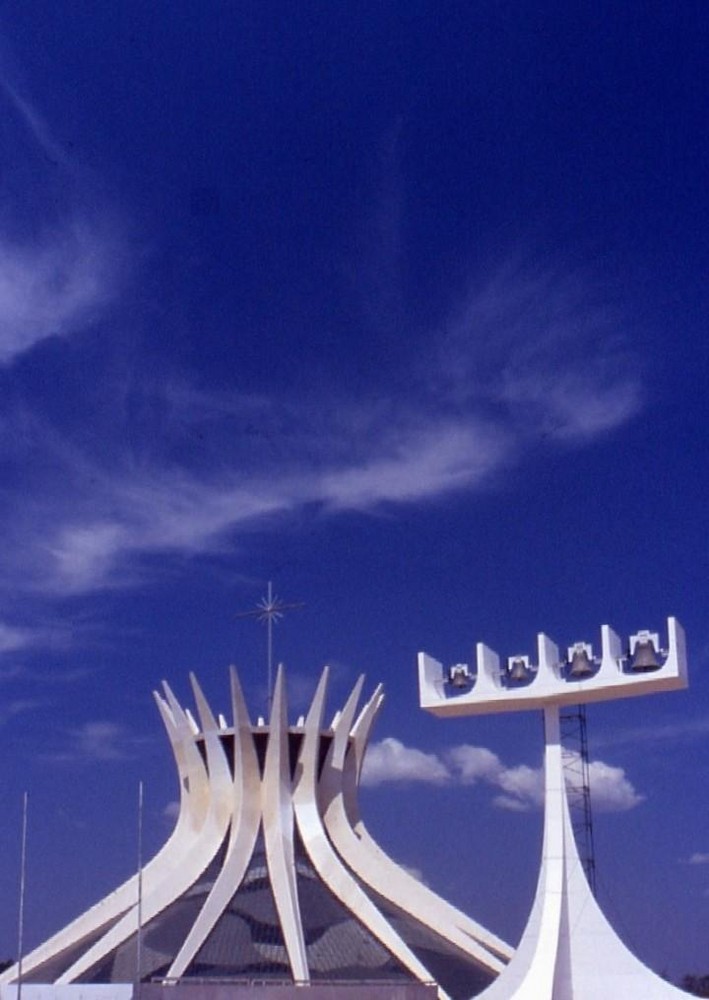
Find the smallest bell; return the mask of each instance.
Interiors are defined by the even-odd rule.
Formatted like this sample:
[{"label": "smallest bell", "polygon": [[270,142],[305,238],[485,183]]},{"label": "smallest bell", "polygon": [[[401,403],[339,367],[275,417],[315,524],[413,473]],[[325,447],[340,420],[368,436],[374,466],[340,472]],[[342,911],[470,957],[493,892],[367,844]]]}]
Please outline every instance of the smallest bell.
[{"label": "smallest bell", "polygon": [[456,664],[450,667],[449,672],[449,683],[456,688],[467,688],[473,683],[467,664]]}]

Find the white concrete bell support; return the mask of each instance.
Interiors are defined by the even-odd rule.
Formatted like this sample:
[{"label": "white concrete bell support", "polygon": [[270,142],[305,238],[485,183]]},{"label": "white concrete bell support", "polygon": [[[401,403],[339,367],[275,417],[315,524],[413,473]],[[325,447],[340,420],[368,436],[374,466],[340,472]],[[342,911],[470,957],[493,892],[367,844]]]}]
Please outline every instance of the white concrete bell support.
[{"label": "white concrete bell support", "polygon": [[684,634],[677,620],[668,618],[668,646],[661,650],[659,633],[641,631],[629,637],[625,646],[608,626],[603,626],[600,656],[596,656],[592,645],[584,641],[572,643],[561,658],[557,647],[543,634],[539,635],[536,665],[527,655],[510,656],[503,667],[497,654],[478,643],[476,673],[459,663],[445,675],[441,664],[425,654],[419,654],[420,706],[440,716],[458,716],[542,708],[545,726],[544,784],[544,841],[535,898],[523,936],[511,961],[493,983],[479,995],[481,1000],[673,1000],[687,995],[651,971],[625,947],[602,912],[589,887],[575,841],[568,805],[560,732],[561,706],[680,689],[688,686]]},{"label": "white concrete bell support", "polygon": [[545,811],[542,856],[535,898],[528,922],[512,961],[494,983],[480,994],[479,1000],[679,1000],[688,995],[658,976],[633,955],[616,934],[590,890],[576,845],[566,793],[558,705],[553,704],[544,711],[545,735]]},{"label": "white concrete bell support", "polygon": [[477,643],[475,668],[459,662],[445,671],[442,664],[424,652],[418,654],[418,674],[421,707],[439,716],[456,716],[543,708],[553,702],[559,704],[580,704],[685,688],[687,684],[685,640],[683,629],[673,616],[667,620],[667,645],[662,648],[659,633],[642,630],[632,635],[624,643],[607,624],[601,628],[600,654],[586,641],[572,643],[561,655],[558,647],[543,632],[538,635],[536,662],[528,653],[509,656],[502,664],[499,655],[482,643]]}]

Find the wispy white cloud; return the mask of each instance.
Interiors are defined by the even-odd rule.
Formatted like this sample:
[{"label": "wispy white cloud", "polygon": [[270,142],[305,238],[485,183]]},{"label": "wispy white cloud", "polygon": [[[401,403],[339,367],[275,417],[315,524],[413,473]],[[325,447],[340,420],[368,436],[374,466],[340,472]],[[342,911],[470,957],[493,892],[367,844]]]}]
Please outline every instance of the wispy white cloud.
[{"label": "wispy white cloud", "polygon": [[709,864],[709,853],[705,852],[695,852],[687,859],[686,863],[693,865],[700,865]]},{"label": "wispy white cloud", "polygon": [[[275,513],[285,513],[293,508],[292,501],[265,482],[261,493],[242,489],[236,483],[210,484],[167,474],[162,480],[138,478],[129,485],[125,482],[112,483],[94,512],[86,511],[86,521],[75,522],[68,514],[65,524],[53,531],[50,525],[43,545],[48,573],[36,582],[42,589],[63,593],[79,593],[98,588],[135,582],[138,570],[130,562],[155,553],[193,555],[215,551],[223,533],[249,524]],[[110,505],[112,519],[103,516],[101,510]]]},{"label": "wispy white cloud", "polygon": [[8,70],[6,54],[0,60],[0,89],[4,94],[11,107],[24,126],[31,137],[45,156],[52,164],[69,167],[70,163],[62,147],[55,140],[47,123],[34,105],[27,96],[23,94],[17,83],[11,80]]},{"label": "wispy white cloud", "polygon": [[338,508],[370,508],[383,502],[407,503],[425,500],[477,485],[486,479],[492,470],[497,469],[507,454],[508,444],[503,433],[496,432],[471,418],[461,422],[448,421],[435,426],[411,429],[404,439],[396,443],[389,454],[375,454],[358,464],[333,471],[324,476],[321,483],[323,500]]},{"label": "wispy white cloud", "polygon": [[[403,353],[389,388],[380,379],[377,398],[356,398],[344,386],[276,399],[239,392],[208,393],[170,375],[142,374],[121,379],[105,360],[100,398],[74,401],[93,434],[76,434],[48,419],[43,429],[30,401],[23,404],[32,439],[15,433],[17,414],[0,415],[0,449],[12,448],[14,464],[22,468],[22,503],[10,484],[0,502],[10,540],[0,575],[10,587],[55,595],[84,593],[141,580],[146,558],[158,555],[192,556],[234,549],[234,535],[284,518],[308,505],[330,515],[435,501],[452,493],[487,488],[492,478],[527,460],[529,437],[543,438],[552,446],[580,446],[629,420],[642,403],[641,380],[624,347],[618,314],[597,294],[591,277],[557,268],[506,263],[472,284],[468,294],[427,338],[418,330],[410,358]],[[23,241],[0,230],[0,368],[50,336],[68,337],[95,321],[118,291],[125,248],[114,227],[74,197],[46,228]],[[399,123],[388,139],[382,162],[383,186],[374,243],[376,283],[364,282],[382,326],[400,346],[407,312],[401,285],[403,191],[398,162]],[[0,89],[34,146],[64,174],[77,173],[40,112],[0,61]],[[136,358],[124,368],[141,370]]]},{"label": "wispy white cloud", "polygon": [[[63,431],[33,415],[6,413],[0,448],[14,449],[13,460],[36,477],[30,503],[19,504],[9,488],[6,494],[9,543],[0,577],[17,589],[55,595],[84,593],[143,580],[146,559],[158,555],[189,557],[233,551],[235,536],[266,524],[276,525],[308,505],[326,515],[432,502],[451,494],[488,488],[492,479],[527,460],[529,435],[541,436],[551,445],[579,446],[631,418],[642,400],[638,377],[624,361],[607,312],[585,298],[582,282],[504,269],[473,295],[444,338],[433,337],[425,366],[412,360],[408,379],[400,379],[386,399],[351,398],[346,391],[273,399],[236,392],[207,393],[171,376],[134,375],[129,384],[104,373],[100,403],[83,400],[86,423],[96,420],[94,437]],[[20,250],[0,242],[0,362],[10,360],[46,336],[69,333],[85,322],[114,291],[106,241],[88,226],[75,226],[38,246]],[[30,433],[14,434],[14,420],[30,425]]]},{"label": "wispy white cloud", "polygon": [[0,682],[18,679],[57,682],[67,682],[87,675],[85,670],[68,668],[58,672],[38,671],[30,668],[18,659],[18,655],[43,650],[65,651],[77,645],[89,641],[92,630],[91,626],[83,622],[68,623],[49,621],[39,621],[31,627],[15,625],[0,621]]},{"label": "wispy white cloud", "polygon": [[51,336],[65,336],[79,329],[96,317],[99,309],[109,301],[115,290],[114,260],[117,249],[111,238],[94,223],[73,218],[58,228],[22,245],[0,232],[0,365],[7,364],[39,342]]},{"label": "wispy white cloud", "polygon": [[671,722],[652,726],[620,728],[616,729],[611,732],[599,733],[595,740],[596,745],[604,747],[611,747],[642,744],[659,744],[666,746],[676,743],[689,742],[704,739],[709,735],[709,717],[704,716],[693,718],[684,718]]},{"label": "wispy white cloud", "polygon": [[[504,764],[497,754],[485,747],[462,745],[450,749],[441,755],[428,753],[406,746],[394,738],[387,738],[370,746],[364,764],[362,779],[364,785],[375,786],[391,782],[400,783],[417,782],[438,785],[456,784],[463,785],[486,784],[496,791],[493,800],[494,806],[513,811],[525,811],[542,806],[544,797],[542,769],[521,765],[509,766]],[[622,768],[596,760],[589,763],[589,780],[593,807],[601,811],[626,811],[640,804],[644,797],[635,790]],[[578,777],[578,769],[569,768],[566,781],[571,785]]]},{"label": "wispy white cloud", "polygon": [[507,372],[504,377],[501,396],[521,419],[530,419],[538,433],[561,442],[576,443],[592,439],[623,424],[638,411],[641,403],[641,390],[640,383],[635,373],[618,376],[599,375],[597,364],[586,362],[583,370],[521,372]]},{"label": "wispy white cloud", "polygon": [[429,368],[428,378],[449,397],[466,404],[485,402],[510,422],[519,435],[566,444],[582,444],[627,422],[642,406],[642,377],[638,366],[623,337],[620,312],[601,298],[590,275],[572,274],[548,266],[540,267],[507,262],[476,284],[447,329],[439,347],[439,364]]},{"label": "wispy white cloud", "polygon": [[[33,186],[27,202],[34,205],[46,197],[46,209],[32,222],[21,194],[17,191],[18,206],[8,197],[0,213],[0,367],[6,366],[36,344],[52,336],[68,337],[96,319],[116,291],[125,256],[115,221],[92,202],[90,177],[80,170],[54,136],[51,128],[10,69],[7,52],[0,50],[0,101],[4,123],[12,122],[11,140],[15,145],[31,151]],[[15,213],[23,220],[23,225],[11,224]]]},{"label": "wispy white cloud", "polygon": [[[89,667],[64,667],[55,670],[39,669],[30,667],[13,659],[11,662],[0,664],[0,684],[11,684],[18,681],[24,685],[30,684],[43,687],[75,684],[86,680],[93,672]],[[51,645],[50,640],[45,644],[38,640],[37,644],[38,648],[45,649]]]},{"label": "wispy white cloud", "polygon": [[30,630],[10,626],[0,621],[0,655],[4,653],[14,652],[32,645],[34,636]]},{"label": "wispy white cloud", "polygon": [[54,751],[49,751],[45,756],[55,762],[76,762],[80,763],[103,762],[113,762],[127,760],[135,756],[146,741],[133,735],[125,726],[109,721],[97,720],[87,722],[67,732],[65,746]]},{"label": "wispy white cloud", "polygon": [[77,756],[94,760],[120,760],[128,756],[126,749],[126,733],[123,726],[110,722],[97,721],[87,723],[72,732],[75,752]]},{"label": "wispy white cloud", "polygon": [[[226,545],[233,549],[233,534],[296,512],[308,504],[318,505],[323,512],[372,511],[385,506],[430,502],[455,492],[484,488],[492,477],[518,460],[519,445],[509,428],[468,414],[461,418],[441,417],[432,406],[428,419],[422,419],[423,405],[416,415],[403,406],[393,417],[378,424],[362,419],[363,428],[343,438],[342,418],[328,426],[328,407],[318,434],[309,415],[302,420],[296,404],[292,410],[292,425],[302,428],[300,434],[291,433],[283,454],[269,464],[251,442],[237,441],[230,456],[227,444],[216,465],[206,469],[169,466],[160,455],[136,462],[124,454],[108,470],[99,456],[76,454],[73,448],[62,449],[52,431],[46,444],[55,471],[59,462],[64,470],[34,496],[32,506],[12,512],[14,544],[6,554],[6,571],[13,574],[14,584],[55,593],[74,593],[134,582],[143,557],[158,554],[197,555],[218,552]],[[343,439],[349,444],[349,454],[343,454]]]},{"label": "wispy white cloud", "polygon": [[[341,454],[342,414],[332,430],[325,425],[318,436],[309,420],[301,421],[301,436],[291,436],[289,454],[271,466],[244,445],[228,464],[222,459],[219,471],[168,467],[161,457],[137,463],[122,455],[109,471],[98,456],[93,458],[57,440],[57,432],[49,431],[44,446],[38,431],[35,455],[44,447],[54,474],[51,483],[36,493],[31,507],[8,511],[15,524],[2,571],[14,585],[50,593],[78,593],[135,581],[143,557],[159,553],[191,556],[218,552],[234,533],[293,513],[307,504],[317,504],[324,511],[371,510],[383,504],[422,502],[480,483],[503,463],[508,447],[504,437],[470,421],[465,425],[433,421],[419,427],[418,419],[405,412],[378,426],[367,420],[366,442],[354,437],[349,457]],[[293,410],[293,422],[298,425],[298,409]]]},{"label": "wispy white cloud", "polygon": [[4,726],[12,719],[17,716],[25,714],[43,707],[44,703],[37,699],[21,698],[1,702],[0,707],[0,727]]}]

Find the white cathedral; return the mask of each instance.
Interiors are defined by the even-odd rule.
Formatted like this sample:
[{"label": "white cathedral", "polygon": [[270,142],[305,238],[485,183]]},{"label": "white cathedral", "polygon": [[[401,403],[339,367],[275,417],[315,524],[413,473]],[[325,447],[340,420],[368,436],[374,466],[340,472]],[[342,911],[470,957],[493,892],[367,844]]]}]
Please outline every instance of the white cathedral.
[{"label": "white cathedral", "polygon": [[324,670],[306,717],[288,725],[284,669],[278,670],[269,722],[251,723],[236,671],[231,668],[231,722],[213,714],[195,678],[191,677],[199,723],[166,686],[155,698],[168,735],[179,774],[181,804],[174,832],[157,855],[129,880],[0,975],[2,1000],[52,998],[152,997],[165,992],[176,1000],[202,1000],[204,996],[302,997],[302,986],[313,986],[317,1000],[414,1000],[426,997],[457,1000],[479,993],[502,971],[513,952],[507,944],[449,904],[395,863],[371,838],[358,813],[358,785],[368,739],[384,698],[381,685],[358,712],[364,678],[360,678],[342,710],[324,726],[328,669]]}]

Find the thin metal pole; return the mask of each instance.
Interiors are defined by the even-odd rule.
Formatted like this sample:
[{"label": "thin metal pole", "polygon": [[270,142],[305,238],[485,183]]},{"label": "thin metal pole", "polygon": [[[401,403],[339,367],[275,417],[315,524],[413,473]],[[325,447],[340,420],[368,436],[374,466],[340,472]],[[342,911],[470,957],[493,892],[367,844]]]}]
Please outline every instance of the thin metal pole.
[{"label": "thin metal pole", "polygon": [[267,714],[270,719],[273,693],[273,628],[283,616],[286,611],[304,608],[303,602],[290,603],[284,602],[273,594],[272,581],[268,581],[267,596],[259,601],[254,609],[238,613],[233,617],[237,619],[246,618],[254,618],[266,624],[267,628]]},{"label": "thin metal pole", "polygon": [[18,964],[17,987],[17,1000],[21,1000],[22,986],[22,966],[24,930],[24,910],[26,879],[26,857],[27,835],[28,797],[27,791],[25,791],[23,797],[22,823],[21,846],[20,877],[19,909],[18,918]]},{"label": "thin metal pole", "polygon": [[144,797],[142,779],[139,783],[138,796],[138,865],[137,873],[138,891],[137,917],[138,921],[136,943],[136,963],[135,986],[135,996],[138,997],[140,993],[142,949],[142,907],[143,885],[143,803]]},{"label": "thin metal pole", "polygon": [[[274,616],[271,613],[267,618],[267,700],[268,718],[270,719],[272,704],[273,687],[272,672],[272,662],[273,640],[272,632],[273,628],[273,620]],[[272,581],[268,582],[267,598],[268,606],[273,608],[272,585]]]}]

